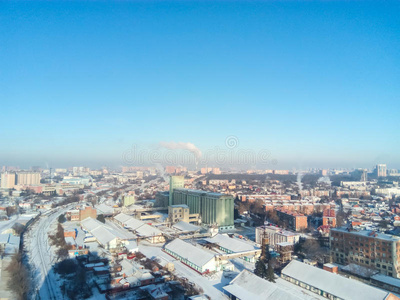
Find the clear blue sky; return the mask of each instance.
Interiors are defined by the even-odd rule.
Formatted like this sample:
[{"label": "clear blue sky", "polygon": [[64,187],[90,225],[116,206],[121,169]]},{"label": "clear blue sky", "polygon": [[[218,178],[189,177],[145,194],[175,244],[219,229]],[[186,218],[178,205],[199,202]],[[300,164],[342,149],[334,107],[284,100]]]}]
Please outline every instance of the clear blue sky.
[{"label": "clear blue sky", "polygon": [[377,1],[373,2],[308,1],[262,2],[147,2],[18,2],[0,2],[0,165],[18,165],[24,167],[48,163],[55,166],[90,165],[121,165],[121,154],[133,144],[149,148],[162,141],[191,142],[203,151],[218,146],[223,148],[226,136],[233,135],[239,138],[242,149],[268,149],[277,161],[276,168],[309,167],[369,167],[379,162],[388,164],[389,168],[400,168],[399,140],[400,86],[400,2]]}]

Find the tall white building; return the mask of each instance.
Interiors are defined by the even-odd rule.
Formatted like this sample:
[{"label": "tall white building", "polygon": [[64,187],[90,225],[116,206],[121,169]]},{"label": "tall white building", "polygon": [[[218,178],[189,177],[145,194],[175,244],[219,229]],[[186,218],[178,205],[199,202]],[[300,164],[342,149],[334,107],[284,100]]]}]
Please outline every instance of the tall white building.
[{"label": "tall white building", "polygon": [[40,183],[41,176],[39,172],[19,172],[16,174],[17,184],[18,185],[39,185]]},{"label": "tall white building", "polygon": [[379,164],[376,166],[377,176],[380,177],[386,177],[387,175],[387,168],[386,164]]},{"label": "tall white building", "polygon": [[1,188],[5,188],[10,189],[14,188],[15,184],[15,180],[16,178],[15,173],[6,172],[1,174]]}]

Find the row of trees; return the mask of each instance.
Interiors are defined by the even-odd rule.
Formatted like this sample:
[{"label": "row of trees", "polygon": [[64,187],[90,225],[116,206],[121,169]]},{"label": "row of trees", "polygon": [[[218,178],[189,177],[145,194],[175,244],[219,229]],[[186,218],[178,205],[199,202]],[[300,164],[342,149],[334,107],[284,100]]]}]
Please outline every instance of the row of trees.
[{"label": "row of trees", "polygon": [[68,257],[68,251],[73,247],[65,242],[64,231],[63,227],[60,222],[59,224],[58,222],[56,233],[51,235],[49,235],[52,245],[54,245],[59,248],[56,252],[58,259],[64,259]]},{"label": "row of trees", "polygon": [[27,299],[28,291],[29,293],[30,285],[29,272],[27,268],[23,263],[21,252],[17,252],[13,254],[11,261],[7,267],[6,270],[9,272],[10,276],[7,283],[8,288],[13,292],[18,300]]}]

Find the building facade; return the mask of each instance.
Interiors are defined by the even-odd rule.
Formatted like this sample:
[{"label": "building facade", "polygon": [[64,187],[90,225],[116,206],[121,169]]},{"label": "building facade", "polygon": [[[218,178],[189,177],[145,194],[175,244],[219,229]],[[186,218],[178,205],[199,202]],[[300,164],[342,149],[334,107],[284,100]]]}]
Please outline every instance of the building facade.
[{"label": "building facade", "polygon": [[299,234],[290,231],[284,230],[281,228],[273,226],[258,226],[260,227],[256,227],[256,235],[255,237],[256,243],[261,244],[264,233],[268,239],[269,243],[269,245],[274,247],[276,244],[284,242],[288,242],[292,244],[294,244],[298,242],[300,237]]},{"label": "building facade", "polygon": [[173,193],[176,188],[184,188],[184,176],[171,176],[170,178],[169,197],[169,201],[168,205],[173,205]]},{"label": "building facade", "polygon": [[294,211],[289,211],[280,209],[276,209],[277,215],[282,222],[286,223],[288,228],[291,230],[295,231],[299,231],[307,228],[308,225],[307,220],[307,216],[304,215],[300,213],[298,213]]},{"label": "building facade", "polygon": [[373,231],[362,230],[360,231],[350,230],[346,228],[338,228],[330,230],[330,244],[332,260],[335,263],[347,265],[351,263],[378,270],[382,274],[400,279],[400,266],[399,262],[400,258],[400,237],[393,236],[381,233],[377,233]]},{"label": "building facade", "polygon": [[17,185],[39,185],[41,177],[39,172],[17,172],[16,175],[16,179]]},{"label": "building facade", "polygon": [[11,189],[15,187],[16,179],[16,174],[14,173],[6,172],[1,174],[1,188]]}]

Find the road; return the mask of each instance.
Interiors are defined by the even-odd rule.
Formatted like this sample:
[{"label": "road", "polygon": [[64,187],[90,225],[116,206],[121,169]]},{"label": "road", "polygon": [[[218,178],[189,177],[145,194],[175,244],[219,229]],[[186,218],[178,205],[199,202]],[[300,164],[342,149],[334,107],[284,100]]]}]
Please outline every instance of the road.
[{"label": "road", "polygon": [[50,227],[62,213],[64,213],[76,204],[76,203],[63,208],[59,208],[42,215],[36,223],[35,222],[26,236],[24,241],[27,252],[30,257],[30,263],[34,269],[38,270],[40,274],[36,274],[37,278],[33,284],[36,284],[40,299],[63,299],[56,277],[52,268],[54,264],[55,260],[50,249],[48,234]]}]

